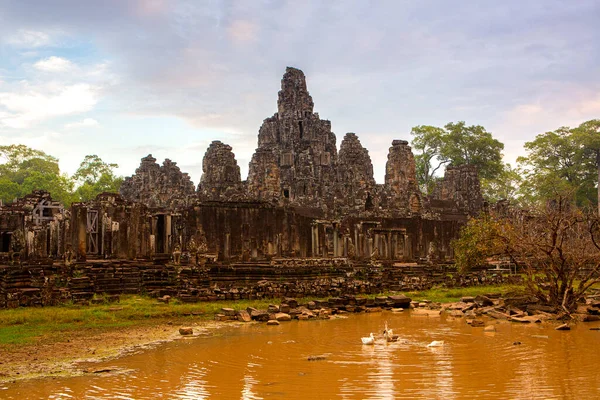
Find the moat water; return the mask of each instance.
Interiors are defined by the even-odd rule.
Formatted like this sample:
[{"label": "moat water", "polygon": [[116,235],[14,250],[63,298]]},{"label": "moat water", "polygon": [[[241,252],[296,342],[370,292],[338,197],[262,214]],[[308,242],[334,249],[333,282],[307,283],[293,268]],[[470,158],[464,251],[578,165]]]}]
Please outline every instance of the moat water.
[{"label": "moat water", "polygon": [[[409,312],[399,313],[383,312],[327,321],[292,321],[273,327],[262,324],[233,325],[193,339],[175,341],[147,351],[97,365],[93,368],[119,368],[122,372],[114,374],[91,374],[80,377],[34,380],[4,385],[0,398],[5,399],[194,399],[496,399],[585,399],[600,398],[600,359],[599,355],[600,331],[589,330],[599,323],[578,324],[572,331],[556,331],[550,323],[529,325],[491,320],[497,331],[489,332],[467,325],[464,320],[441,317],[410,316]],[[380,335],[386,321],[401,338],[397,343],[385,343]],[[362,345],[360,338],[374,332],[377,340],[374,346]],[[444,347],[426,347],[433,340],[444,340]],[[320,356],[320,360],[308,361],[311,356]]]}]

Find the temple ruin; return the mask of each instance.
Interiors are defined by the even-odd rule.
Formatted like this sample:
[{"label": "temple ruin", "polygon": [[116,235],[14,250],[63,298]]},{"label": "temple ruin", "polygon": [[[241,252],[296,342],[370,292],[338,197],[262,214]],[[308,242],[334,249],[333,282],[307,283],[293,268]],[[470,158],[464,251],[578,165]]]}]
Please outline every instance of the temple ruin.
[{"label": "temple ruin", "polygon": [[0,206],[0,257],[8,264],[16,259],[33,264],[56,259],[66,264],[110,260],[128,263],[161,265],[194,263],[204,265],[243,265],[246,271],[259,266],[379,264],[449,262],[454,257],[450,243],[469,216],[477,214],[483,206],[477,170],[470,166],[448,167],[442,183],[432,196],[420,193],[416,178],[414,156],[406,140],[392,140],[388,155],[384,183],[376,184],[370,155],[355,133],[346,133],[338,149],[330,121],[319,118],[301,70],[288,67],[281,82],[276,113],[263,121],[258,133],[258,144],[251,160],[247,179],[243,181],[232,147],[219,141],[212,142],[204,155],[201,179],[196,189],[189,176],[167,158],[161,167],[150,154],[143,158],[134,175],[125,179],[119,194],[103,193],[93,201],[73,204],[68,211],[52,200],[49,193],[37,192],[12,204]]}]

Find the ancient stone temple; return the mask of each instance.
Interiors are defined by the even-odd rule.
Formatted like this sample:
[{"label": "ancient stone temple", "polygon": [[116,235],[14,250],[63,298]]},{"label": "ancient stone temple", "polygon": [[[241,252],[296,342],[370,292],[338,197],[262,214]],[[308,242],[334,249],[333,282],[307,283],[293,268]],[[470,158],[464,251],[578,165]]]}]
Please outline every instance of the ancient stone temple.
[{"label": "ancient stone temple", "polygon": [[151,154],[141,159],[140,167],[136,168],[136,173],[132,176],[125,179],[120,190],[121,195],[127,200],[134,202],[138,202],[150,207],[176,208],[188,206],[195,200],[195,189],[188,174],[182,172],[175,162],[165,158],[162,167],[157,163],[155,158]]},{"label": "ancient stone temple", "polygon": [[355,133],[347,133],[344,138],[341,144],[338,160],[337,174],[336,206],[338,204],[342,213],[368,211],[374,208],[372,197],[374,196],[376,184],[373,173],[373,165],[367,149],[363,147]]},{"label": "ancient stone temple", "polygon": [[250,191],[249,195],[260,199],[277,199],[279,205],[290,203],[322,209],[332,208],[337,180],[336,174],[337,152],[335,135],[331,131],[331,122],[320,119],[318,114],[313,112],[313,101],[307,90],[306,82],[303,72],[294,68],[287,68],[283,78],[278,100],[278,113],[264,120],[258,134],[258,148],[250,163],[248,185]]},{"label": "ancient stone temple", "polygon": [[461,166],[447,166],[444,177],[441,183],[436,189],[433,197],[443,200],[453,201],[458,210],[462,210],[471,215],[476,215],[483,208],[483,198],[481,193],[480,184],[476,167],[467,165]]},{"label": "ancient stone temple", "polygon": [[203,172],[201,181],[198,187],[198,193],[201,200],[210,201],[219,201],[230,200],[236,196],[243,196],[244,192],[241,183],[240,169],[230,146],[218,141],[213,141],[209,147],[204,157],[202,166]]},{"label": "ancient stone temple", "polygon": [[[355,133],[346,133],[338,150],[331,123],[314,112],[314,104],[303,72],[294,68],[286,68],[277,100],[277,113],[263,121],[258,133],[257,147],[250,161],[248,178],[243,180],[232,146],[213,140],[204,155],[202,177],[196,190],[188,175],[167,158],[160,166],[151,155],[143,158],[134,175],[125,179],[119,194],[104,193],[92,202],[74,204],[69,211],[58,212],[50,198],[34,193],[27,204],[22,201],[0,209],[0,243],[4,252],[20,246],[23,257],[58,257],[72,251],[74,259],[169,259],[174,252],[184,254],[196,252],[200,242],[205,253],[221,263],[270,262],[283,259],[342,258],[349,260],[377,260],[382,262],[417,261],[426,259],[451,260],[453,255],[450,243],[469,216],[477,214],[483,205],[477,172],[472,166],[448,167],[443,181],[433,196],[422,195],[417,185],[414,155],[406,140],[391,139],[383,184],[376,184],[371,158]],[[36,219],[38,225],[24,222]]]},{"label": "ancient stone temple", "polygon": [[[0,307],[55,304],[64,301],[85,301],[100,293],[150,293],[156,295],[175,295],[182,301],[247,298],[259,296],[357,294],[404,288],[408,270],[417,265],[429,278],[437,267],[440,283],[446,279],[446,264],[454,259],[451,243],[469,217],[477,214],[484,207],[476,169],[470,166],[448,167],[443,181],[432,196],[423,195],[417,186],[414,155],[406,140],[391,139],[383,184],[376,184],[370,155],[356,133],[345,133],[338,152],[331,124],[317,115],[302,70],[287,68],[281,82],[276,113],[262,122],[247,179],[243,180],[231,145],[214,140],[204,154],[201,179],[196,190],[188,175],[168,158],[160,166],[151,155],[144,157],[133,175],[124,180],[119,193],[103,193],[86,203],[73,203],[67,211],[44,191],[37,191],[9,205],[0,206]],[[266,295],[264,282],[271,279]]]}]

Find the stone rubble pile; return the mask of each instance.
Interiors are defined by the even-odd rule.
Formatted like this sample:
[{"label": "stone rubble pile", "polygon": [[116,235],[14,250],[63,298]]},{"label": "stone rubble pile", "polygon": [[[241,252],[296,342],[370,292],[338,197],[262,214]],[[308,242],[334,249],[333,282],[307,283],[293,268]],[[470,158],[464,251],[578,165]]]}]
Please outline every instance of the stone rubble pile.
[{"label": "stone rubble pile", "polygon": [[[480,318],[486,316],[492,319],[512,321],[518,323],[537,323],[560,318],[565,315],[559,309],[542,304],[536,297],[525,295],[518,295],[501,297],[499,293],[491,293],[484,295],[462,297],[459,302],[446,304],[438,312],[446,312],[450,317],[465,318],[467,322],[473,326],[485,326]],[[586,300],[578,308],[572,316],[577,320],[584,322],[600,321],[600,301],[595,294],[590,294]]]},{"label": "stone rubble pile", "polygon": [[349,313],[372,312],[379,312],[385,309],[406,309],[411,307],[411,299],[403,295],[383,296],[372,298],[349,296],[334,297],[324,300],[315,300],[301,306],[295,298],[283,298],[280,305],[272,304],[265,310],[260,310],[250,307],[245,310],[237,311],[231,308],[222,308],[220,313],[215,314],[215,321],[240,321],[247,322],[254,321],[265,322],[278,321],[274,325],[280,322],[295,320],[328,319],[333,315],[337,315]]}]

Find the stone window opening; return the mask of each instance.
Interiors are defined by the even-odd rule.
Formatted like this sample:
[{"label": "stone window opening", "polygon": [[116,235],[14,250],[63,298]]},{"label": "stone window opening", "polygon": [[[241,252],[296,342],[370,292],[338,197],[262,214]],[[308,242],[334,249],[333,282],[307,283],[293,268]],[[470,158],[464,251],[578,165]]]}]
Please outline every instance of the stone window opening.
[{"label": "stone window opening", "polygon": [[302,121],[299,121],[298,124],[299,124],[300,138],[301,140],[303,137],[303,125]]},{"label": "stone window opening", "polygon": [[11,237],[12,233],[6,233],[8,232],[1,234],[2,238],[2,239],[0,243],[1,249],[0,247],[0,252],[9,252],[10,250]]},{"label": "stone window opening", "polygon": [[286,188],[283,190],[283,194],[285,198],[289,199],[290,195],[289,189],[287,188]]},{"label": "stone window opening", "polygon": [[365,203],[365,211],[368,211],[373,209],[374,207],[373,202],[371,196],[369,192],[367,192],[367,197]]}]

